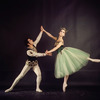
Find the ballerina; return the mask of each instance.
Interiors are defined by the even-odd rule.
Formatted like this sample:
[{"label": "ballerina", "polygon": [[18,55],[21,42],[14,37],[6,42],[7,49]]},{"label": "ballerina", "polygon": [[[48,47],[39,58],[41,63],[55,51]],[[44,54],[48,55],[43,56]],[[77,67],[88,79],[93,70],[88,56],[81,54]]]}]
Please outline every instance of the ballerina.
[{"label": "ballerina", "polygon": [[66,91],[67,83],[69,76],[70,75],[76,72],[82,68],[82,67],[87,65],[88,61],[96,62],[96,63],[100,62],[100,59],[94,59],[90,58],[90,54],[87,53],[79,49],[70,47],[64,47],[64,42],[63,38],[65,35],[67,31],[67,29],[65,28],[61,28],[61,30],[60,30],[58,38],[56,37],[55,37],[44,29],[42,25],[43,30],[42,28],[43,32],[44,32],[50,37],[56,41],[54,46],[55,46],[54,48],[48,51],[49,50],[46,50],[46,54],[52,53],[53,52],[57,50],[57,54],[55,64],[55,70],[54,74],[56,78],[64,78],[63,84],[62,88],[64,93]]}]

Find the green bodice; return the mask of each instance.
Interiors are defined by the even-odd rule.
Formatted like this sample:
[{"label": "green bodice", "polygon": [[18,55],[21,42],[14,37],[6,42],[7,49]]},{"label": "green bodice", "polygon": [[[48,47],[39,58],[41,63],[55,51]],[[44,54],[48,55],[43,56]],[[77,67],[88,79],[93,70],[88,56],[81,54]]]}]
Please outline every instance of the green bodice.
[{"label": "green bodice", "polygon": [[60,46],[62,47],[58,48],[57,53],[61,52],[61,51],[64,47],[65,46]]}]

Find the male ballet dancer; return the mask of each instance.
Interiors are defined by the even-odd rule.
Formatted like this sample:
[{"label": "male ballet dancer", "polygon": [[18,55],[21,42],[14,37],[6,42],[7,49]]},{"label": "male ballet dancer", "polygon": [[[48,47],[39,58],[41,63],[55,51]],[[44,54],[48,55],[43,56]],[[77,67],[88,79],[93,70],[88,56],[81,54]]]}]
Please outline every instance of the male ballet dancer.
[{"label": "male ballet dancer", "polygon": [[[42,91],[39,86],[40,86],[41,78],[42,78],[41,75],[41,71],[38,64],[37,57],[47,56],[46,55],[45,53],[38,53],[36,47],[41,38],[43,33],[42,28],[38,36],[34,42],[32,42],[34,41],[28,38],[26,42],[27,48],[27,60],[24,67],[21,72],[14,81],[10,88],[6,90],[5,91],[5,92],[9,92],[12,91],[16,84],[25,76],[28,71],[32,68],[36,75],[37,75],[36,84],[36,91],[38,92],[42,92]],[[51,56],[51,54],[47,54],[50,56]]]}]

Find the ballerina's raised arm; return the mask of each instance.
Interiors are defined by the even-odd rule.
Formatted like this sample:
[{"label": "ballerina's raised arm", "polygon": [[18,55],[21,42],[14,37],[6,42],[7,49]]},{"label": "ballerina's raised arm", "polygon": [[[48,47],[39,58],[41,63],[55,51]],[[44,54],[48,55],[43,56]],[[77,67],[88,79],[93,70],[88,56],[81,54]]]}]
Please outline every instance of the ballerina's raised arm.
[{"label": "ballerina's raised arm", "polygon": [[43,31],[50,37],[55,40],[57,40],[57,37],[54,36],[48,32],[42,27],[44,26],[41,26],[42,31]]}]

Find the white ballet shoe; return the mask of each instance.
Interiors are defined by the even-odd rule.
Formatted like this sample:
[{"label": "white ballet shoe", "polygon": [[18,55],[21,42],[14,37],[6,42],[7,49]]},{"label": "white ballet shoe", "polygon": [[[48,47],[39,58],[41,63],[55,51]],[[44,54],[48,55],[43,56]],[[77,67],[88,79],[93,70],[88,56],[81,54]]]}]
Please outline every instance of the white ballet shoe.
[{"label": "white ballet shoe", "polygon": [[10,88],[4,91],[7,92],[5,93],[12,91],[13,89],[14,88]]},{"label": "white ballet shoe", "polygon": [[67,84],[65,83],[63,83],[63,92],[67,91],[66,90]]},{"label": "white ballet shoe", "polygon": [[42,90],[40,89],[36,89],[36,92],[42,92]]}]

